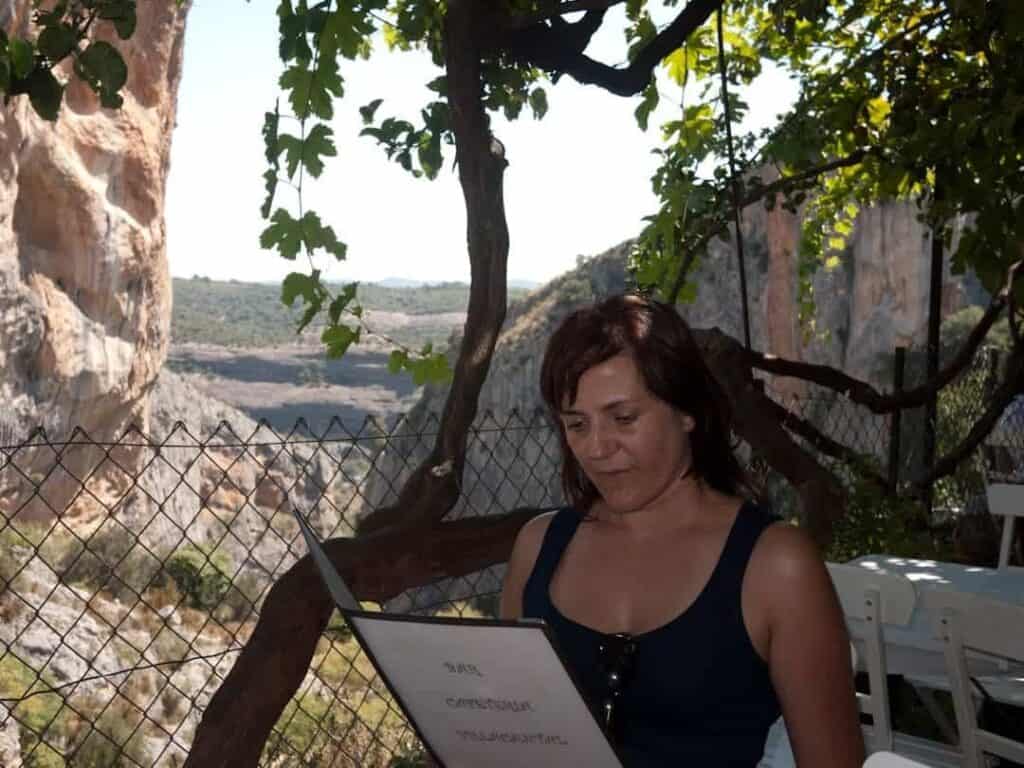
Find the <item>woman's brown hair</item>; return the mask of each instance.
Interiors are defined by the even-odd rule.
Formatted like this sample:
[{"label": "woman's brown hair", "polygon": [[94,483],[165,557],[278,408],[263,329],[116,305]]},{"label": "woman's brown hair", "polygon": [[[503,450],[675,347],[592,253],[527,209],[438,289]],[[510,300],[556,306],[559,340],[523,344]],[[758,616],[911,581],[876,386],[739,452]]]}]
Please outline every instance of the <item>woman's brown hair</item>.
[{"label": "woman's brown hair", "polygon": [[564,320],[549,340],[540,373],[541,394],[558,427],[562,453],[562,484],[567,501],[581,512],[587,512],[600,495],[587,477],[569,448],[559,414],[575,401],[580,377],[590,368],[622,353],[629,354],[635,361],[650,392],[663,401],[693,417],[696,425],[690,434],[694,475],[712,488],[731,495],[751,493],[751,483],[733,451],[731,431],[731,408],[723,390],[710,371],[688,326],[672,306],[643,296],[626,294],[614,296],[575,311]]}]

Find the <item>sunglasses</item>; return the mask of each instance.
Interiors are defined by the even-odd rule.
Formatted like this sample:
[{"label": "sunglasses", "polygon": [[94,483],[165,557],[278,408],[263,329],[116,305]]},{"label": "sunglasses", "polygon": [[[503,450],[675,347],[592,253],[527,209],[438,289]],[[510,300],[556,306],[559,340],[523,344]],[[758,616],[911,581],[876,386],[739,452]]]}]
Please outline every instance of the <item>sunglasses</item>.
[{"label": "sunglasses", "polygon": [[636,644],[632,635],[625,633],[618,633],[604,636],[599,646],[599,667],[604,689],[600,711],[600,715],[604,729],[610,738],[615,742],[619,728],[619,719],[617,715],[617,705],[632,676],[636,649]]}]

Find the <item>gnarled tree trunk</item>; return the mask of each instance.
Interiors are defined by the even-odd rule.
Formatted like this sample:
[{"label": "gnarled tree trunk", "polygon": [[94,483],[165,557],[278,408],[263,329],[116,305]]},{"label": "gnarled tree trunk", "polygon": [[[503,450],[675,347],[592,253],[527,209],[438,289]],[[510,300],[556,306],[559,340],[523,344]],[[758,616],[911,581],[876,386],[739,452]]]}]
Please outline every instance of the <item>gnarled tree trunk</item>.
[{"label": "gnarled tree trunk", "polygon": [[[467,235],[472,284],[463,340],[433,453],[406,482],[394,507],[379,509],[365,520],[356,539],[328,541],[327,551],[360,600],[381,601],[440,578],[463,575],[507,559],[516,531],[536,512],[529,510],[493,518],[440,523],[442,517],[456,504],[465,458],[468,431],[476,415],[478,399],[507,310],[506,270],[509,242],[503,199],[504,154],[491,135],[481,99],[482,86],[480,41],[484,39],[489,10],[475,0],[449,0],[446,17],[446,60],[452,127],[456,142],[459,173],[467,210]],[[203,715],[186,766],[190,768],[256,766],[274,724],[302,681],[331,610],[331,602],[307,556],[277,582],[266,599],[255,632]]]}]

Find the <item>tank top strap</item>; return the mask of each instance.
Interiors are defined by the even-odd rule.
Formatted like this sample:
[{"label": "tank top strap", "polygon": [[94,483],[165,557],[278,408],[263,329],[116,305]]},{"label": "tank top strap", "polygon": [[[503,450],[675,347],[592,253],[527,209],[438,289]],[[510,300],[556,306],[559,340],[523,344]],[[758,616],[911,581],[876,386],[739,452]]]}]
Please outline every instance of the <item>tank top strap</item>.
[{"label": "tank top strap", "polygon": [[746,568],[758,539],[765,529],[782,519],[765,507],[747,500],[737,513],[736,519],[729,534],[715,573],[719,588],[723,588],[732,592],[737,592],[741,589]]},{"label": "tank top strap", "polygon": [[532,571],[525,586],[524,603],[538,609],[546,608],[549,601],[548,591],[551,580],[564,552],[582,520],[582,515],[569,506],[557,511],[549,524]]}]

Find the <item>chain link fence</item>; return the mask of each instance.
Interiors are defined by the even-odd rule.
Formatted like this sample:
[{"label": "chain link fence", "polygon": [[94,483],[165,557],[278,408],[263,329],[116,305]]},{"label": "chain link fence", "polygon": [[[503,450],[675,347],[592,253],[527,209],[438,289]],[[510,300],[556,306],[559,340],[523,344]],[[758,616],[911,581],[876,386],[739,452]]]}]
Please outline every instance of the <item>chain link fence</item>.
[{"label": "chain link fence", "polygon": [[[133,429],[113,441],[96,440],[80,430],[57,442],[40,430],[21,442],[0,429],[0,596],[0,766],[178,766],[183,764],[204,709],[250,636],[267,590],[306,550],[290,510],[299,508],[322,538],[352,535],[368,511],[394,500],[406,477],[430,450],[439,427],[436,415],[421,415],[387,424],[370,417],[354,432],[337,420],[316,436],[301,422],[285,435],[264,424],[241,436],[223,421],[212,434],[195,436],[181,423],[160,439]],[[321,639],[308,675],[277,723],[263,755],[264,766],[411,766],[421,764],[423,752],[400,712],[343,623],[336,615]],[[450,517],[493,514],[521,507],[549,508],[560,503],[558,437],[543,414],[483,415],[472,428],[460,498]],[[906,413],[898,434],[890,416],[878,416],[831,393],[771,393],[835,444],[845,446],[887,478],[892,435],[901,434],[900,475],[915,462],[914,422]],[[503,568],[497,566],[470,576],[421,587],[393,600],[388,610],[493,616]],[[983,404],[984,371],[963,376],[940,410],[940,453],[945,429],[952,437],[967,414],[951,404]],[[747,457],[779,511],[786,515],[794,495],[748,451]],[[799,438],[854,488],[859,480],[844,461],[825,457],[810,440]],[[977,493],[966,478],[947,495]]]},{"label": "chain link fence", "polygon": [[[291,513],[292,505],[303,511],[321,537],[350,536],[369,509],[392,498],[415,457],[431,448],[439,424],[434,416],[418,425],[403,419],[389,426],[370,418],[354,433],[335,421],[324,435],[312,436],[302,423],[285,436],[262,424],[253,434],[238,435],[225,422],[211,435],[195,436],[182,424],[160,440],[133,430],[108,443],[78,431],[58,443],[42,432],[0,448],[0,754],[2,766],[174,766],[183,764],[201,714],[251,633],[266,591],[306,550]],[[343,623],[335,616],[319,645],[308,676],[277,724],[262,761],[267,766],[393,766],[413,764],[419,751],[414,736]],[[488,514],[523,506],[552,506],[552,478],[557,478],[558,440],[542,417],[513,415],[500,419],[485,415],[472,430],[462,496],[453,516]],[[479,615],[491,613],[502,573],[495,569],[420,590],[395,602],[400,609]]]}]

